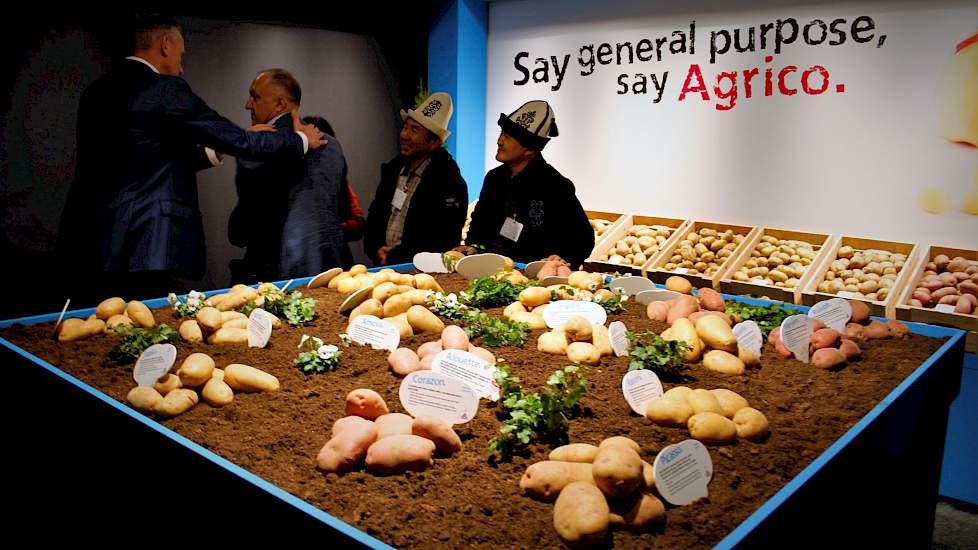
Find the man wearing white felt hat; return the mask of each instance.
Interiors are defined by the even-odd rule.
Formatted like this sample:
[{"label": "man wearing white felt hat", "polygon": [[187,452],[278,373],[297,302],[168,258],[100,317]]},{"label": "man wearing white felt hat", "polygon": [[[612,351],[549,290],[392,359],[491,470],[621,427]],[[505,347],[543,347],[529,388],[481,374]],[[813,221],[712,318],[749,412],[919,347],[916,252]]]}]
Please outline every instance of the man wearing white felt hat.
[{"label": "man wearing white felt hat", "polygon": [[528,262],[558,255],[576,269],[590,253],[594,245],[594,235],[587,217],[576,195],[573,183],[544,160],[541,151],[558,132],[553,110],[545,100],[529,101],[508,115],[501,114],[498,123],[501,128],[495,159],[504,164],[487,172],[478,203],[472,215],[466,244],[484,246],[486,250],[502,254],[521,262]]},{"label": "man wearing white felt hat", "polygon": [[364,248],[378,266],[410,262],[417,252],[439,252],[449,250],[458,243],[465,220],[468,200],[467,187],[453,158],[441,145],[450,133],[447,128],[453,111],[451,96],[443,92],[435,92],[415,109],[400,112],[404,123],[399,136],[399,155],[381,167],[381,181],[368,211]]}]

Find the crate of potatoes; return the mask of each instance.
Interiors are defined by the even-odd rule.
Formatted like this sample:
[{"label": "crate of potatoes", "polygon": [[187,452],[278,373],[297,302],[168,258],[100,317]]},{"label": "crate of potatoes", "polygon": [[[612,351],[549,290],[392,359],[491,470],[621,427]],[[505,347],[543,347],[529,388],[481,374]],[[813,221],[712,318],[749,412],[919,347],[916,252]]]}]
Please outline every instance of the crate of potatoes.
[{"label": "crate of potatoes", "polygon": [[597,250],[599,246],[612,230],[620,224],[625,216],[620,213],[586,210],[585,212],[594,231],[594,239],[595,245],[591,253]]},{"label": "crate of potatoes", "polygon": [[843,236],[834,242],[827,252],[817,274],[808,281],[802,292],[802,304],[810,306],[822,300],[838,297],[864,301],[870,308],[871,314],[895,319],[899,296],[911,275],[913,263],[917,260],[917,249],[915,244]]},{"label": "crate of potatoes", "polygon": [[585,263],[585,269],[590,271],[628,273],[638,275],[642,273],[642,267],[651,259],[655,257],[678,237],[689,221],[682,219],[635,215],[625,215],[618,223],[607,231]]},{"label": "crate of potatoes", "polygon": [[792,303],[801,303],[801,292],[808,280],[816,274],[813,266],[819,266],[833,238],[826,234],[812,233],[766,227],[761,227],[754,233],[731,263],[720,281],[720,291],[725,293],[751,296]]},{"label": "crate of potatoes", "polygon": [[705,287],[718,288],[720,279],[729,265],[730,260],[738,255],[745,245],[754,235],[755,227],[696,220],[691,222],[682,230],[681,235],[656,258],[652,259],[642,270],[642,274],[657,282],[661,283],[671,276],[678,275],[690,281],[695,288]]},{"label": "crate of potatoes", "polygon": [[896,312],[897,318],[916,322],[949,326],[969,331],[967,350],[973,353],[977,352],[978,330],[978,251],[931,245],[928,249],[921,249],[920,258],[909,277],[908,282],[900,296]]}]

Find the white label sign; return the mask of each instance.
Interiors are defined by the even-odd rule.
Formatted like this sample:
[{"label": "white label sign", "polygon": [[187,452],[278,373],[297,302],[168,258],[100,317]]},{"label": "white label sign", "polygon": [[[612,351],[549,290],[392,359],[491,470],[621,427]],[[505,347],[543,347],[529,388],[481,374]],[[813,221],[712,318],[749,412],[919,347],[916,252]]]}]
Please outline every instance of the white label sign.
[{"label": "white label sign", "polygon": [[820,321],[825,325],[841,333],[844,333],[846,325],[852,317],[852,308],[848,301],[840,298],[834,298],[819,302],[810,309],[808,316],[812,318]]},{"label": "white label sign", "polygon": [[654,372],[644,369],[627,372],[622,381],[622,390],[626,400],[635,413],[641,416],[645,416],[647,408],[648,402],[659,397],[663,394],[663,389],[660,381],[658,377]]},{"label": "white label sign", "polygon": [[473,354],[462,350],[450,349],[437,353],[432,362],[431,370],[455,378],[464,382],[469,386],[481,397],[497,401],[499,397],[499,387],[494,378],[497,371],[495,366]]},{"label": "white label sign", "polygon": [[264,348],[267,344],[272,332],[272,326],[273,320],[270,314],[263,309],[259,308],[255,308],[249,316],[247,325],[248,343],[248,347],[253,347]]},{"label": "white label sign", "polygon": [[690,269],[681,267],[673,270],[674,273],[679,274],[687,274],[689,270]]},{"label": "white label sign", "polygon": [[858,299],[858,298],[855,293],[847,291],[840,291],[836,293],[836,295],[842,298],[851,299]]},{"label": "white label sign", "polygon": [[609,325],[608,330],[612,347],[617,357],[627,356],[628,352],[629,342],[626,333],[627,333],[627,329],[624,323],[620,321],[615,321]]},{"label": "white label sign", "polygon": [[426,273],[448,273],[449,271],[445,265],[441,254],[432,252],[419,252],[413,258],[413,263],[416,268]]},{"label": "white label sign", "polygon": [[524,226],[522,223],[516,221],[509,216],[504,222],[499,234],[504,237],[515,242],[518,241]]},{"label": "white label sign", "polygon": [[740,323],[733,327],[733,332],[737,340],[738,346],[751,350],[755,355],[760,356],[761,351],[763,344],[763,337],[760,329],[756,322],[749,320]]},{"label": "white label sign", "polygon": [[955,313],[955,305],[949,304],[937,304],[934,309],[939,312],[946,313]]},{"label": "white label sign", "polygon": [[455,266],[455,271],[470,280],[493,275],[505,266],[505,260],[503,256],[491,253],[477,254],[460,259]]},{"label": "white label sign", "polygon": [[177,353],[177,349],[171,344],[166,343],[151,345],[143,352],[137,360],[134,368],[133,377],[139,386],[145,386],[152,387],[164,374],[168,373],[175,361]]},{"label": "white label sign", "polygon": [[467,423],[476,416],[479,405],[479,398],[470,386],[459,380],[440,373],[425,370],[412,373],[405,377],[399,389],[399,398],[403,407],[414,417],[431,416],[441,419],[451,424]]},{"label": "white label sign", "polygon": [[625,294],[629,296],[633,296],[643,291],[652,290],[656,288],[654,283],[645,277],[635,276],[618,277],[609,283],[610,290],[620,290]]},{"label": "white label sign", "polygon": [[679,298],[682,294],[677,292],[668,290],[657,289],[653,290],[642,291],[637,294],[635,298],[637,302],[647,305],[655,301],[667,301]]},{"label": "white label sign", "polygon": [[579,316],[583,317],[593,324],[599,324],[604,325],[607,319],[607,314],[604,308],[597,304],[592,302],[588,302],[568,300],[562,300],[550,303],[544,311],[543,316],[546,323],[549,328],[556,328],[563,325],[568,319],[575,316]]},{"label": "white label sign", "polygon": [[809,359],[809,346],[813,329],[813,323],[811,318],[806,315],[795,315],[785,319],[780,328],[780,334],[784,346],[794,354],[795,358],[803,362],[807,363]]},{"label": "white label sign", "polygon": [[708,485],[712,476],[713,466],[709,453],[704,445],[696,440],[689,439],[676,444],[665,447],[657,456],[653,465],[656,488],[666,501],[677,506],[687,505],[697,500],[708,496]]},{"label": "white label sign", "polygon": [[397,348],[400,338],[399,330],[392,324],[370,315],[360,315],[350,322],[347,332],[351,339],[359,344],[368,344],[375,349],[385,349],[393,352]]},{"label": "white label sign", "polygon": [[543,260],[539,260],[532,262],[528,263],[523,271],[524,275],[530,278],[536,278],[537,275],[547,262]]}]

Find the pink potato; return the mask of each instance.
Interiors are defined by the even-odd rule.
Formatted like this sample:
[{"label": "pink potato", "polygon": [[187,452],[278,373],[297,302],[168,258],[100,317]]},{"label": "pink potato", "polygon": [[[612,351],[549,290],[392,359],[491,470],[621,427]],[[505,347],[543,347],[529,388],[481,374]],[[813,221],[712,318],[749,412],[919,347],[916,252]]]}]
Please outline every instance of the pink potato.
[{"label": "pink potato", "polygon": [[966,314],[970,314],[974,311],[975,307],[971,300],[966,299],[972,295],[965,295],[960,297],[955,306],[955,313]]},{"label": "pink potato", "polygon": [[855,323],[851,322],[846,325],[844,337],[853,340],[857,340],[864,341],[868,338],[865,333],[865,329],[862,325]]},{"label": "pink potato", "polygon": [[412,434],[401,434],[379,439],[368,448],[365,463],[366,469],[372,473],[387,474],[401,473],[407,471],[423,471],[433,464],[432,454],[435,450],[435,443],[428,439]]},{"label": "pink potato", "polygon": [[433,355],[443,351],[442,345],[440,340],[435,340],[437,341],[427,342],[423,344],[418,348],[417,352],[418,358],[423,359],[429,355]]},{"label": "pink potato", "polygon": [[388,361],[389,365],[396,375],[403,377],[415,371],[420,370],[420,360],[417,354],[412,350],[408,348],[399,348],[388,355]]},{"label": "pink potato", "polygon": [[891,336],[890,330],[886,323],[883,323],[877,320],[872,320],[869,325],[865,328],[864,333],[868,339],[885,339]]},{"label": "pink potato", "polygon": [[813,333],[824,328],[825,328],[825,324],[821,321],[813,318],[812,321],[812,329]]},{"label": "pink potato", "polygon": [[793,352],[792,352],[785,347],[780,337],[780,326],[771,331],[769,337],[769,341],[775,348],[779,354],[786,358],[789,358],[793,356]]},{"label": "pink potato", "polygon": [[916,299],[911,299],[909,303],[909,305],[913,306],[914,307],[923,307],[923,303],[920,300]]},{"label": "pink potato", "polygon": [[671,301],[671,306],[666,320],[670,326],[677,320],[681,318],[687,318],[699,309],[699,305],[695,297],[688,295],[683,295]]},{"label": "pink potato", "polygon": [[810,362],[817,368],[822,369],[829,369],[838,366],[846,361],[846,355],[838,349],[834,348],[823,348],[815,351]]},{"label": "pink potato", "polygon": [[422,416],[414,419],[412,426],[412,434],[431,440],[435,445],[436,450],[440,453],[451,455],[461,450],[462,446],[461,440],[450,424],[443,420],[435,417],[426,416]]},{"label": "pink potato", "polygon": [[847,360],[853,357],[857,357],[861,355],[861,351],[857,344],[851,340],[846,339],[842,339],[839,349],[845,356]]},{"label": "pink potato", "polygon": [[914,290],[912,295],[912,299],[918,300],[921,304],[929,303],[931,299],[931,293],[925,288],[919,287]]},{"label": "pink potato", "polygon": [[957,286],[957,290],[962,294],[967,294],[973,296],[978,297],[978,284],[971,280],[961,281]]},{"label": "pink potato", "polygon": [[353,470],[366,453],[369,447],[376,441],[378,432],[374,422],[358,417],[347,417],[351,418],[359,418],[358,422],[346,422],[343,428],[339,429],[334,425],[334,435],[317,454],[317,467],[326,472],[344,473]]},{"label": "pink potato", "polygon": [[335,437],[350,427],[361,427],[366,425],[365,423],[369,422],[373,425],[373,422],[362,417],[358,416],[344,416],[334,422],[331,432],[331,437]]},{"label": "pink potato", "polygon": [[388,413],[389,409],[385,401],[377,392],[367,389],[357,389],[350,392],[346,398],[346,415],[353,415],[362,417],[369,420],[373,420],[380,416]]},{"label": "pink potato", "polygon": [[661,301],[655,301],[648,304],[647,309],[647,315],[651,320],[663,322],[667,320],[670,307],[669,302]]},{"label": "pink potato", "polygon": [[412,434],[413,417],[402,413],[390,413],[378,417],[375,421],[378,432],[377,438],[378,440],[397,435]]},{"label": "pink potato", "polygon": [[902,339],[909,337],[910,332],[908,327],[902,322],[898,320],[890,320],[885,324],[889,331],[891,336]]},{"label": "pink potato", "polygon": [[496,359],[494,355],[489,351],[484,348],[480,347],[470,344],[468,352],[486,361],[492,365],[495,365]]},{"label": "pink potato", "polygon": [[945,287],[932,292],[931,293],[931,303],[935,304],[942,303],[940,300],[945,297],[952,296],[957,296],[960,294],[956,287]]},{"label": "pink potato", "polygon": [[698,290],[699,306],[704,310],[721,312],[725,312],[725,303],[721,295],[711,288],[705,287]]},{"label": "pink potato", "polygon": [[469,343],[468,336],[462,328],[456,325],[447,325],[441,335],[441,344],[444,349],[457,349],[467,351]]},{"label": "pink potato", "polygon": [[422,358],[420,362],[420,366],[419,370],[431,370],[433,361],[436,355],[437,354],[430,354]]},{"label": "pink potato", "polygon": [[870,316],[870,309],[868,305],[861,301],[855,300],[848,300],[850,306],[852,311],[852,315],[850,321],[861,325],[866,323]]},{"label": "pink potato", "polygon": [[829,347],[834,347],[839,340],[840,336],[839,332],[830,328],[823,328],[813,332],[811,339],[811,345],[813,350],[816,350]]},{"label": "pink potato", "polygon": [[927,290],[930,292],[933,292],[945,286],[944,282],[937,277],[932,276],[928,276],[921,280],[918,286]]}]

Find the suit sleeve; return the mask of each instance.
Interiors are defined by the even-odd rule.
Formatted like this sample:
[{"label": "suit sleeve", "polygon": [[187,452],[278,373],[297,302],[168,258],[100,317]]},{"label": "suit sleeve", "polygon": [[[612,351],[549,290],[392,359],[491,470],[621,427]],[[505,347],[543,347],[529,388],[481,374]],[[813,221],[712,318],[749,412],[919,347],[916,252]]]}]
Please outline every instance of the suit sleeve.
[{"label": "suit sleeve", "polygon": [[190,143],[201,144],[226,154],[242,158],[258,160],[266,160],[286,158],[301,159],[304,153],[302,139],[294,132],[281,132],[269,133],[248,132],[222,116],[212,109],[190,89],[189,85],[181,78],[171,78],[163,89],[162,104],[166,118]]}]

